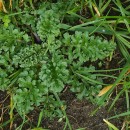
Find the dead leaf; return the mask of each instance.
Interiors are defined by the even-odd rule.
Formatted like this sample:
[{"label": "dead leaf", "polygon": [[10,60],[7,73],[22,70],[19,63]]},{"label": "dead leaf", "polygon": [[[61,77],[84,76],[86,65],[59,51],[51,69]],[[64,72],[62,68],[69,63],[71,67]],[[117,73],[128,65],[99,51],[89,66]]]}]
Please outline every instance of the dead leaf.
[{"label": "dead leaf", "polygon": [[114,85],[110,85],[105,87],[99,92],[98,96],[101,96],[108,92],[112,87]]},{"label": "dead leaf", "polygon": [[9,4],[9,8],[13,9],[12,8],[12,0],[10,0]]},{"label": "dead leaf", "polygon": [[3,9],[3,5],[2,0],[0,0],[0,11],[4,10]]},{"label": "dead leaf", "polygon": [[2,11],[6,13],[8,13],[4,5],[3,0],[0,0],[0,11]]},{"label": "dead leaf", "polygon": [[125,75],[128,75],[130,72],[130,70],[128,70]]}]

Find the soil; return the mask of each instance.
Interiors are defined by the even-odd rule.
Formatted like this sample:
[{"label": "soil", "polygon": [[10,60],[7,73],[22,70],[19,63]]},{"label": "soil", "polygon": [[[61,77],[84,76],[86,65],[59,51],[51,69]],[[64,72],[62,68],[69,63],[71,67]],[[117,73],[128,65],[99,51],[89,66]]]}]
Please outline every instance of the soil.
[{"label": "soil", "polygon": [[[125,111],[125,106],[124,102],[125,102],[123,98],[120,98],[120,99],[116,105],[110,113],[108,113],[108,108],[110,104],[108,104],[100,109],[99,110],[95,115],[91,116],[91,112],[92,112],[98,107],[86,100],[82,100],[82,101],[77,100],[74,94],[68,91],[67,91],[62,94],[62,100],[65,100],[67,104],[67,107],[66,112],[73,130],[77,130],[75,129],[82,130],[108,130],[108,129],[107,125],[103,122],[103,119],[107,119],[109,117],[113,116],[122,112]],[[0,118],[1,124],[7,121],[9,121],[9,111],[7,108],[7,107],[9,104],[9,98],[8,98],[6,93],[0,91]],[[63,130],[65,125],[65,121],[58,122],[58,120],[57,118],[53,120],[45,119],[42,120],[41,127],[46,128],[47,128],[50,130]],[[28,115],[29,119],[29,122],[24,124],[22,130],[31,130],[31,128],[33,128],[37,126],[39,111],[35,110]],[[122,118],[118,119],[119,120],[115,119],[109,121],[112,123],[120,129],[122,127],[124,119]],[[15,130],[22,122],[22,118],[18,117],[14,120],[13,125],[11,130]],[[1,130],[9,130],[10,123],[8,123]],[[77,129],[79,128],[83,128],[85,129]],[[68,130],[69,130],[69,128],[65,129]]]}]

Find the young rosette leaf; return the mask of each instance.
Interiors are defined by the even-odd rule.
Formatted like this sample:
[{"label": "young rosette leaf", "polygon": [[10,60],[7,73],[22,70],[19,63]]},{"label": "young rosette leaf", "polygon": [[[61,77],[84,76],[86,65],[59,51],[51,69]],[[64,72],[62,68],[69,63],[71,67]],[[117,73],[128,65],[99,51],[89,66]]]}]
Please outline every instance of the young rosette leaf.
[{"label": "young rosette leaf", "polygon": [[13,100],[15,104],[15,106],[20,115],[23,115],[24,113],[28,113],[29,111],[34,109],[34,106],[39,106],[42,101],[43,103],[42,95],[43,95],[39,88],[38,84],[37,86],[36,75],[37,77],[36,72],[38,70],[34,69],[32,70],[29,68],[24,69],[20,74],[19,74],[17,82],[17,89],[14,89],[13,91],[14,93]]},{"label": "young rosette leaf", "polygon": [[40,45],[36,44],[30,46],[29,45],[25,47],[21,48],[21,49],[17,54],[13,56],[13,62],[12,62],[16,67],[19,66],[22,68],[24,68],[38,65],[39,64],[43,61],[43,56],[44,52],[42,47]]},{"label": "young rosette leaf", "polygon": [[34,105],[38,106],[40,103],[42,99],[41,94],[39,91],[39,89],[35,86],[33,86],[30,88],[25,87],[17,89],[16,92],[13,97],[13,100],[15,104],[15,106],[20,115],[24,115],[24,114],[29,112],[34,109]]},{"label": "young rosette leaf", "polygon": [[40,19],[38,23],[37,24],[37,28],[38,34],[40,37],[42,41],[45,41],[48,37],[52,36],[51,35],[55,37],[59,36],[60,32],[60,30],[59,26],[60,22],[59,18],[56,13],[52,10],[49,10],[45,11],[43,15],[40,16]]},{"label": "young rosette leaf", "polygon": [[52,58],[48,59],[46,63],[42,65],[41,70],[40,74],[39,72],[39,77],[43,86],[48,88],[50,92],[61,92],[63,90],[64,86],[68,79],[68,73],[69,75],[67,68],[67,64],[63,59],[63,57],[59,55],[56,52],[52,54]]},{"label": "young rosette leaf", "polygon": [[113,52],[115,48],[115,44],[111,41],[103,40],[103,39],[99,37],[89,36],[87,32],[84,33],[77,31],[76,30],[75,34],[71,35],[67,33],[64,34],[64,39],[61,41],[63,42],[66,49],[63,48],[63,50],[64,54],[68,55],[69,61],[70,63],[74,61],[76,61],[82,63],[86,62],[87,61],[91,61],[102,60],[107,57]]}]

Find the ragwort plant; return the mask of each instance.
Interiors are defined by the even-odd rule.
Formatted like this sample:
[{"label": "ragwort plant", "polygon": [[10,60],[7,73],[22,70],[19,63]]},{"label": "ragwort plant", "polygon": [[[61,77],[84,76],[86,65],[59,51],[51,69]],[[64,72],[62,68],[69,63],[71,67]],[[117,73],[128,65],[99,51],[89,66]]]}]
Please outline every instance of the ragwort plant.
[{"label": "ragwort plant", "polygon": [[[64,21],[66,17],[63,18],[61,14],[64,13],[64,9],[60,11],[62,13],[58,15],[57,11],[60,6],[55,6],[55,8],[51,8],[51,6],[41,8],[44,4],[39,7],[39,9],[31,12],[27,10],[24,15],[28,14],[28,16],[34,15],[38,19],[30,19],[30,25],[26,24],[28,17],[24,17],[24,19],[20,21],[22,14],[9,16],[10,21],[1,21],[0,40],[0,90],[4,91],[7,90],[12,97],[13,106],[21,116],[23,116],[28,113],[36,107],[40,107],[43,112],[43,117],[47,117],[52,118],[56,116],[63,117],[64,113],[60,106],[64,104],[64,102],[59,102],[58,97],[63,90],[65,86],[70,86],[70,90],[75,93],[79,99],[86,98],[90,99],[93,102],[97,102],[94,98],[102,87],[102,79],[92,72],[95,72],[95,67],[92,65],[88,65],[88,61],[90,63],[97,61],[101,61],[111,55],[111,53],[116,49],[115,42],[106,40],[100,37],[90,36],[88,32],[77,31],[73,32],[69,31],[65,32],[63,25],[64,25],[63,20]],[[37,34],[42,42],[39,44],[32,40],[32,35],[29,35],[29,32],[33,32],[37,30]],[[14,16],[17,24],[27,26],[26,30],[25,27],[21,28],[18,26],[14,26],[13,20]],[[6,27],[4,25],[7,22]]]}]

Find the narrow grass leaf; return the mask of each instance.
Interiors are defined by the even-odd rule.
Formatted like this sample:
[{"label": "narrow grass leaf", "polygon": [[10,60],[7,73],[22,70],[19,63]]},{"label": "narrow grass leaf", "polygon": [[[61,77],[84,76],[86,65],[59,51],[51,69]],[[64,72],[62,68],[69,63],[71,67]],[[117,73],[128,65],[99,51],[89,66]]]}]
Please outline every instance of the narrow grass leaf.
[{"label": "narrow grass leaf", "polygon": [[129,55],[129,53],[126,46],[122,43],[123,42],[118,41],[119,49],[120,47],[121,52],[126,60],[128,61],[130,53]]},{"label": "narrow grass leaf", "polygon": [[30,129],[33,130],[48,130],[50,129],[45,129],[41,127],[37,128]]},{"label": "narrow grass leaf", "polygon": [[0,128],[6,127],[9,123],[15,119],[15,117],[11,119],[1,124],[0,123]]},{"label": "narrow grass leaf", "polygon": [[86,130],[86,128],[77,128],[79,129],[75,129],[78,130]]},{"label": "narrow grass leaf", "polygon": [[41,123],[43,116],[43,111],[41,111],[39,115],[37,127],[39,127]]},{"label": "narrow grass leaf", "polygon": [[130,48],[130,42],[128,41],[120,35],[118,34],[116,34],[117,39],[118,39],[125,45],[129,48]]},{"label": "narrow grass leaf", "polygon": [[115,130],[120,130],[118,128],[108,121],[104,119],[103,120],[107,125]]},{"label": "narrow grass leaf", "polygon": [[92,79],[78,73],[76,73],[77,75],[87,80],[87,81],[91,81],[89,82],[94,83],[102,85],[107,85],[103,83]]},{"label": "narrow grass leaf", "polygon": [[125,91],[126,96],[126,100],[127,110],[128,112],[130,109],[130,103],[129,96],[129,92],[127,88]]},{"label": "narrow grass leaf", "polygon": [[100,12],[103,13],[108,6],[111,1],[112,0],[108,0],[101,9]]},{"label": "narrow grass leaf", "polygon": [[118,102],[119,97],[124,93],[124,89],[122,89],[116,96],[110,107],[109,107],[108,111],[110,111],[116,102],[117,100]]},{"label": "narrow grass leaf", "polygon": [[108,120],[121,117],[123,116],[127,116],[130,115],[130,111],[129,111],[127,112],[126,112],[119,114],[115,116],[113,116],[109,118],[108,119]]},{"label": "narrow grass leaf", "polygon": [[88,22],[78,25],[72,27],[68,30],[74,30],[81,27],[93,24],[98,23],[104,20],[105,19],[99,19],[92,21]]}]

